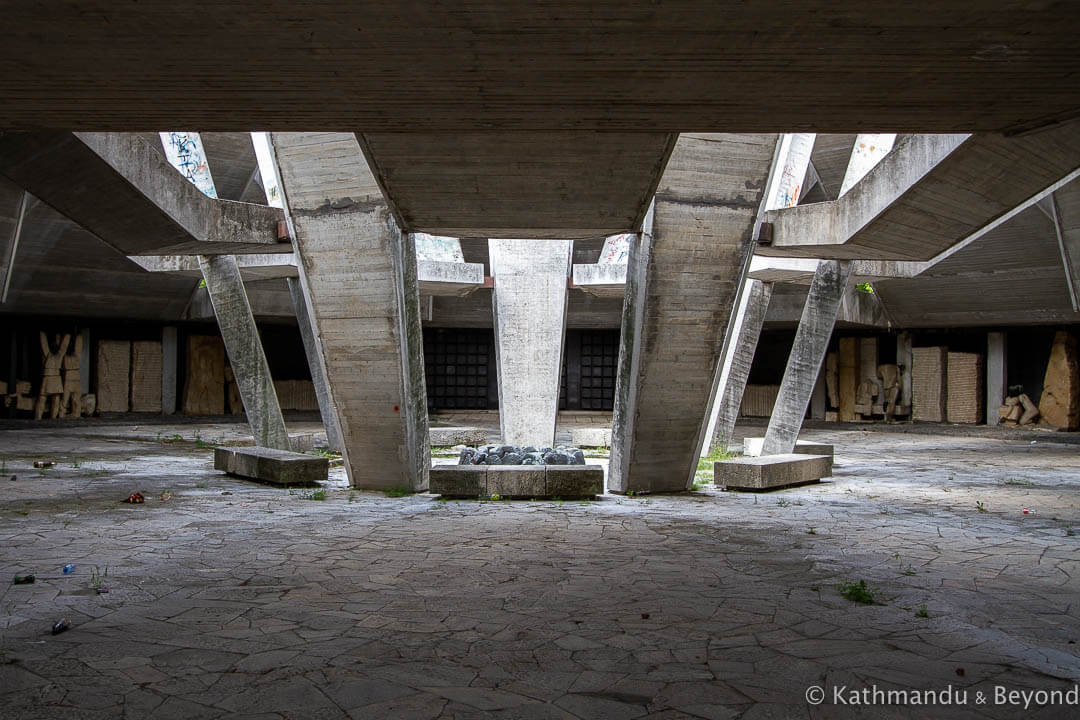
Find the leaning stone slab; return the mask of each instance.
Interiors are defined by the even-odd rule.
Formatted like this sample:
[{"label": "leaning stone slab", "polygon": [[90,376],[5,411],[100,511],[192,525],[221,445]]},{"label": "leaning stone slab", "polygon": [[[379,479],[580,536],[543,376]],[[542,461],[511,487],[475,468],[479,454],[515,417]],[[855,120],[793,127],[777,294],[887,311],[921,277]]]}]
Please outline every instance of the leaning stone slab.
[{"label": "leaning stone slab", "polygon": [[493,496],[510,499],[582,498],[595,496],[603,493],[603,468],[597,465],[531,466],[491,465],[441,465],[431,467],[430,480],[430,492],[447,497],[470,498],[485,498]]},{"label": "leaning stone slab", "polygon": [[796,486],[816,482],[822,478],[830,476],[832,469],[832,457],[825,455],[809,455],[793,453],[755,457],[745,457],[714,462],[714,485],[732,490],[764,491]]},{"label": "leaning stone slab", "polygon": [[287,451],[256,447],[215,447],[214,467],[231,475],[279,486],[313,486],[328,479],[328,458],[311,456]]},{"label": "leaning stone slab", "polygon": [[[797,454],[818,455],[826,455],[830,457],[834,456],[834,450],[833,445],[829,444],[803,440],[798,440],[793,453]],[[748,437],[744,439],[742,451],[744,456],[751,457],[761,457],[764,437]]]}]

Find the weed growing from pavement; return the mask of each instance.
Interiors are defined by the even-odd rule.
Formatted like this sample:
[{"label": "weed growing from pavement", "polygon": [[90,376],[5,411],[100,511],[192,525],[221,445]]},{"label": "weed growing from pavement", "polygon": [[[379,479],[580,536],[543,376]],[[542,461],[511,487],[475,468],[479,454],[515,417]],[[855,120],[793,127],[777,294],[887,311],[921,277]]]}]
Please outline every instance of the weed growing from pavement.
[{"label": "weed growing from pavement", "polygon": [[396,486],[394,487],[386,488],[384,491],[385,495],[392,498],[398,498],[407,496],[414,493],[409,488],[401,486]]},{"label": "weed growing from pavement", "polygon": [[918,609],[916,613],[915,612],[916,617],[923,618],[927,618],[929,617],[927,608],[927,604],[921,604]]},{"label": "weed growing from pavement", "polygon": [[876,596],[878,591],[867,586],[865,580],[859,580],[857,583],[853,582],[843,583],[837,587],[844,598],[857,603],[871,605],[877,603]]},{"label": "weed growing from pavement", "polygon": [[976,508],[978,512],[983,513],[989,512],[985,505],[983,501],[976,501]]}]

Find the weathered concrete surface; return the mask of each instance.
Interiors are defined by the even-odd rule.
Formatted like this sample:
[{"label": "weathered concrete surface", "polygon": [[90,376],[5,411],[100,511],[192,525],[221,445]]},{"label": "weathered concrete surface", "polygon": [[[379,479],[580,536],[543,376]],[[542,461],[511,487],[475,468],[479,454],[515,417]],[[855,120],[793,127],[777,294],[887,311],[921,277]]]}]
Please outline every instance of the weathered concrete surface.
[{"label": "weathered concrete surface", "polygon": [[900,142],[864,179],[838,200],[770,211],[765,220],[774,224],[771,245],[757,250],[760,254],[843,259],[887,259],[925,261],[955,245],[1080,168],[1080,120],[1018,137],[994,135],[913,135]]},{"label": "weathered concrete surface", "polygon": [[617,297],[621,299],[624,295],[627,271],[627,265],[623,263],[596,263],[582,264],[574,263],[572,270],[572,281],[575,288],[599,297]]},{"label": "weathered concrete surface", "polygon": [[[816,431],[812,438],[836,444],[838,461],[832,481],[764,496],[706,489],[691,496],[611,497],[588,503],[441,502],[429,494],[397,498],[349,489],[342,468],[332,468],[322,503],[213,471],[209,452],[189,442],[164,445],[128,425],[93,426],[95,437],[74,426],[0,431],[0,459],[20,480],[0,484],[0,678],[0,705],[10,717],[234,717],[240,713],[323,718],[460,717],[807,717],[806,687],[954,688],[968,691],[969,703],[944,713],[899,707],[858,710],[823,704],[820,717],[965,716],[980,720],[1068,716],[1068,706],[1028,709],[975,704],[974,693],[1001,685],[1016,689],[1071,689],[1079,673],[1076,542],[1066,529],[1080,527],[1080,452],[1045,431],[1037,444],[994,437],[924,435],[855,429]],[[854,605],[840,596],[837,585],[862,580],[877,590],[878,605]],[[107,596],[93,593],[89,569],[109,567]],[[41,475],[29,467],[39,452],[59,462]],[[48,629],[61,616],[71,620],[72,630],[52,638]],[[39,575],[35,585],[13,586],[10,577],[30,571]],[[142,507],[117,503],[137,488],[148,498]],[[202,425],[203,437],[220,434],[219,426]],[[78,565],[70,576],[59,572],[65,562]]]},{"label": "weathered concrete surface", "polygon": [[6,302],[20,238],[24,222],[29,196],[21,187],[0,176],[0,303]]},{"label": "weathered concrete surface", "polygon": [[741,304],[732,331],[737,334],[729,341],[717,394],[716,418],[709,449],[710,454],[718,449],[726,451],[727,445],[734,436],[734,430],[750,370],[763,324],[768,310],[773,289],[772,282],[747,281],[744,291],[747,295],[745,303]]},{"label": "weathered concrete surface", "polygon": [[448,497],[471,498],[486,498],[496,496],[507,499],[567,499],[590,498],[604,493],[604,468],[598,465],[572,466],[480,466],[438,465],[431,468],[430,492]]},{"label": "weathered concrete surface", "polygon": [[823,364],[842,298],[848,285],[851,269],[849,261],[820,261],[809,291],[765,437],[762,453],[767,455],[792,453]]},{"label": "weathered concrete surface", "polygon": [[1000,423],[999,409],[1003,404],[1008,391],[1007,333],[999,332],[987,332],[986,377],[986,391],[985,402],[986,424],[992,426]]},{"label": "weathered concrete surface", "polygon": [[[294,252],[267,254],[242,254],[236,256],[236,262],[245,283],[253,281],[287,278],[294,278],[298,276],[297,262]],[[151,256],[130,256],[130,260],[149,272],[160,272],[196,278],[202,278],[198,256],[186,255]]]},{"label": "weathered concrete surface", "polygon": [[318,331],[343,441],[343,452],[352,485],[365,488],[405,487],[414,490],[426,489],[429,464],[427,418],[415,252],[411,238],[397,227],[353,135],[346,133],[273,133],[272,139],[285,197],[310,294],[312,319]]},{"label": "weathered concrete surface", "polygon": [[651,218],[631,252],[627,280],[612,436],[612,452],[609,488],[616,492],[637,491],[660,492],[680,491],[690,488],[703,439],[731,319],[749,260],[756,224],[777,142],[777,135],[728,135],[681,135],[658,187]]},{"label": "weathered concrete surface", "polygon": [[316,486],[328,478],[328,459],[289,451],[261,447],[249,448],[237,448],[219,447],[214,449],[214,468],[232,475],[283,487],[298,486]]},{"label": "weathered concrete surface", "polygon": [[451,262],[417,259],[417,274],[420,292],[425,295],[434,296],[461,296],[466,295],[484,285],[484,265],[480,263],[471,263]]},{"label": "weathered concrete surface", "polygon": [[[796,454],[821,455],[832,457],[834,454],[834,447],[830,444],[805,440],[798,440],[793,448],[792,453]],[[743,441],[743,455],[749,457],[759,457],[763,455],[762,451],[764,442],[764,437],[746,437]]]},{"label": "weathered concrete surface", "polygon": [[[162,328],[161,344],[162,350],[162,391],[162,415],[173,415],[177,409],[178,375],[178,360],[179,356],[178,335],[178,329],[174,326],[167,326]],[[90,387],[88,383],[83,387]],[[88,345],[84,343],[84,348]]]},{"label": "weathered concrete surface", "polygon": [[215,256],[199,256],[199,263],[236,382],[256,444],[260,447],[290,450],[289,440],[267,361],[235,258],[228,255]]},{"label": "weathered concrete surface", "polygon": [[125,255],[222,254],[292,252],[291,244],[277,241],[277,225],[284,217],[280,209],[207,197],[172,167],[161,152],[136,133],[6,133],[0,136],[0,172]]},{"label": "weathered concrete surface", "polygon": [[547,446],[553,445],[558,406],[567,305],[567,283],[572,247],[572,241],[535,241],[491,239],[489,243],[490,263],[495,286],[492,295],[502,439],[504,444]]},{"label": "weathered concrete surface", "polygon": [[327,377],[326,363],[322,351],[322,345],[317,336],[317,330],[311,318],[308,295],[304,292],[302,279],[298,277],[287,279],[290,294],[293,304],[305,354],[314,387],[322,421],[327,435],[328,449],[342,453],[343,443],[336,410],[333,405],[333,397]]},{"label": "weathered concrete surface", "polygon": [[487,126],[486,130],[458,128],[456,132],[376,132],[366,129],[358,135],[372,170],[389,200],[396,217],[406,230],[459,237],[574,239],[596,237],[624,232],[639,225],[676,137],[667,130],[646,132],[590,131],[506,132]]},{"label": "weathered concrete surface", "polygon": [[714,484],[718,487],[741,490],[774,490],[813,483],[832,474],[833,456],[789,453],[754,457],[744,457],[714,462]]}]

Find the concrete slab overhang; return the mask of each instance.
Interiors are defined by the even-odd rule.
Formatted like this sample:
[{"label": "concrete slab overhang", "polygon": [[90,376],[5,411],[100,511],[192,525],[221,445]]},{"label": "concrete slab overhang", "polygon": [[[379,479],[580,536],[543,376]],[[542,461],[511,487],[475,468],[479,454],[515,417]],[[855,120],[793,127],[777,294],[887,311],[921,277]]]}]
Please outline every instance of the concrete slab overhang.
[{"label": "concrete slab overhang", "polygon": [[1080,67],[1075,38],[1080,34],[1080,16],[1068,3],[1015,0],[943,0],[928,4],[874,0],[773,4],[699,0],[568,3],[510,3],[491,0],[433,4],[300,3],[277,0],[236,0],[200,6],[177,26],[177,5],[163,2],[69,3],[6,3],[0,62],[0,97],[4,97],[3,129],[115,129],[181,127],[220,131],[333,129],[384,132],[424,130],[633,130],[705,132],[850,132],[861,127],[893,132],[959,132],[1021,130],[1075,116],[1080,107],[1075,80]]},{"label": "concrete slab overhang", "polygon": [[668,133],[495,131],[424,133],[357,133],[370,167],[403,229],[459,237],[482,237],[568,239],[604,236],[638,229],[678,135]]},{"label": "concrete slab overhang", "polygon": [[980,231],[1058,183],[1080,168],[1080,122],[1070,122],[1054,128],[1010,138],[994,134],[970,135],[913,135],[901,143],[849,192],[837,200],[770,211],[765,218],[772,227],[769,245],[756,249],[759,255],[818,258],[926,261]]},{"label": "concrete slab overhang", "polygon": [[134,133],[0,133],[0,173],[125,255],[292,253],[291,243],[277,241],[278,224],[285,219],[282,209],[217,199],[206,196],[180,174],[145,139]]},{"label": "concrete slab overhang", "polygon": [[420,293],[429,296],[464,296],[485,285],[484,268],[483,263],[473,263],[421,260],[417,260],[417,277]]},{"label": "concrete slab overhang", "polygon": [[[242,279],[246,282],[294,277],[298,277],[298,272],[295,253],[286,254],[267,254],[263,255],[249,254],[236,256],[236,262]],[[171,255],[169,256],[131,256],[127,258],[149,272],[167,273],[194,278],[203,278],[197,255]]]},{"label": "concrete slab overhang", "polygon": [[623,298],[628,266],[624,263],[593,263],[589,264],[574,264],[572,268],[572,288],[581,290],[594,296],[606,298]]}]

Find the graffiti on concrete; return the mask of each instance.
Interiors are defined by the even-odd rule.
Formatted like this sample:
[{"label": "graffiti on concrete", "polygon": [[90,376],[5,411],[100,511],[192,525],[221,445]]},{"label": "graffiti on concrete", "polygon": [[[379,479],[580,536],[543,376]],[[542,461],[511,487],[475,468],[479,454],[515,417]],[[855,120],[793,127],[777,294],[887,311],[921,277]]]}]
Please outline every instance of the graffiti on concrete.
[{"label": "graffiti on concrete", "polygon": [[843,181],[839,195],[842,196],[877,165],[891,150],[896,139],[896,134],[859,134],[856,139]]},{"label": "graffiti on concrete", "polygon": [[161,132],[159,134],[167,157],[171,164],[179,170],[181,174],[207,196],[217,198],[216,189],[207,162],[199,134],[195,132]]},{"label": "graffiti on concrete", "polygon": [[424,260],[463,263],[464,259],[459,239],[453,237],[439,236],[419,232],[414,234],[417,260]]},{"label": "graffiti on concrete", "polygon": [[601,264],[624,264],[628,263],[630,248],[635,236],[634,234],[617,234],[606,238],[598,263]]}]

